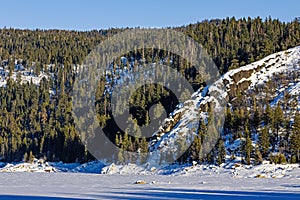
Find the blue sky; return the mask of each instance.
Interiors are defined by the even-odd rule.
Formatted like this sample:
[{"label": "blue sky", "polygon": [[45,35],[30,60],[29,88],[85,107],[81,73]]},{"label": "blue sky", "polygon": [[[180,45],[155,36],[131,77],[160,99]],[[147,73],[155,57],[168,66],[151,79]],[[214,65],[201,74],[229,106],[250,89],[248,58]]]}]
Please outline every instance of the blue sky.
[{"label": "blue sky", "polygon": [[7,0],[1,2],[0,19],[0,27],[26,28],[33,29],[37,28],[42,29],[65,29],[80,30],[103,29],[114,27],[160,27],[184,25],[207,19],[224,18],[234,16],[238,18],[252,16],[250,17],[261,16],[263,19],[269,16],[285,21],[290,21],[300,15],[300,0],[250,0],[246,1],[238,0],[208,0],[204,1],[198,0],[122,0],[107,0],[103,1],[99,0],[47,0],[29,0],[25,1],[21,0]]}]

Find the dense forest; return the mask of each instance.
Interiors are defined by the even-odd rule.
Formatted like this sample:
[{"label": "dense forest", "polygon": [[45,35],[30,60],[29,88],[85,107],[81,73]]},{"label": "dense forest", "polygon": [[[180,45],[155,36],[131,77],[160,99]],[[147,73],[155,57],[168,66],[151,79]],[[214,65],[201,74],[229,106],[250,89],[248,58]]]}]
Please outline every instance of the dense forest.
[{"label": "dense forest", "polygon": [[[76,74],[74,67],[80,66],[88,54],[102,41],[127,29],[119,29],[97,30],[84,32],[55,30],[20,30],[3,27],[0,31],[0,58],[3,69],[9,69],[6,86],[0,88],[0,160],[9,162],[29,159],[33,156],[42,157],[50,161],[76,162],[83,162],[93,159],[81,141],[79,135],[76,131],[72,114],[72,90]],[[226,73],[228,70],[237,68],[260,59],[272,53],[300,45],[300,21],[296,19],[288,23],[269,18],[263,20],[258,17],[253,19],[249,18],[238,19],[232,18],[209,20],[181,27],[172,28],[189,36],[201,44],[213,59],[222,74]],[[286,106],[274,108],[266,107],[253,103],[251,113],[244,113],[244,105],[236,103],[234,112],[228,110],[224,129],[228,132],[234,133],[236,138],[241,137],[241,133],[247,132],[247,139],[241,153],[245,158],[245,162],[249,163],[251,158],[255,158],[260,162],[264,159],[273,159],[275,163],[280,159],[285,159],[291,162],[299,162],[299,136],[300,124],[299,117],[294,119],[294,125],[289,124],[289,119],[283,118]],[[146,151],[147,138],[133,139],[125,131],[121,131],[114,127],[111,118],[111,109],[109,105],[109,95],[104,92],[106,81],[102,79],[99,83],[99,90],[96,95],[96,105],[100,125],[107,131],[110,138],[118,146],[126,150],[135,151],[140,148]],[[147,107],[154,103],[171,101],[170,93],[156,85],[137,91],[132,104],[135,125],[132,129],[139,132],[139,125],[147,124]],[[147,62],[154,62],[161,59],[172,58],[172,62],[167,63],[186,76],[196,90],[205,83],[196,76],[190,76],[190,65],[181,58],[168,52],[154,49],[139,49],[125,55],[129,60],[133,58],[138,61],[145,58]],[[20,77],[15,81],[11,78],[18,63],[27,68],[33,68],[32,75],[37,76],[41,73],[47,74],[49,78],[43,78],[38,85],[31,82],[20,84]],[[214,163],[221,163],[225,160],[224,145],[221,139],[209,159],[199,160]],[[192,159],[197,160],[197,150],[200,140],[196,139],[193,145],[180,161],[185,162]],[[249,145],[249,139],[253,130],[261,131],[259,145],[253,150]],[[280,139],[273,135],[269,135],[269,129],[278,132],[279,128],[296,133]],[[270,149],[275,149],[275,142],[282,141],[281,145],[283,158],[273,158]],[[166,111],[171,112],[176,106],[175,100]],[[120,162],[131,162],[120,155]],[[267,125],[260,130],[258,125],[263,122]],[[198,128],[205,134],[205,124]],[[145,108],[137,112],[134,107]],[[291,156],[284,156],[287,152]],[[137,115],[140,111],[143,115]]]}]

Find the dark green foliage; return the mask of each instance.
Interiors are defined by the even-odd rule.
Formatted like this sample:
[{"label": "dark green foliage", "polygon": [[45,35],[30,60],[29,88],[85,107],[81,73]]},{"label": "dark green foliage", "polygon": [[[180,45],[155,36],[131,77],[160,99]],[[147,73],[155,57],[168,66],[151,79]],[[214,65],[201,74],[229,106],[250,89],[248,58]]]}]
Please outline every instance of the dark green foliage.
[{"label": "dark green foliage", "polygon": [[295,116],[294,121],[292,132],[290,146],[292,154],[292,156],[294,160],[294,162],[300,162],[300,114],[298,111]]},{"label": "dark green foliage", "polygon": [[203,45],[214,60],[216,64],[220,69],[221,73],[227,72],[229,68],[233,69],[260,59],[272,53],[295,46],[300,44],[300,22],[296,19],[289,23],[283,23],[276,19],[266,18],[268,19],[263,20],[259,17],[252,19],[250,17],[241,19],[237,19],[233,18],[219,19],[209,21],[207,20],[200,23],[190,25],[186,27],[180,27],[175,29],[185,32],[190,36]]},{"label": "dark green foliage", "polygon": [[217,160],[219,165],[225,162],[226,151],[223,140],[219,140],[218,147],[218,160]]},{"label": "dark green foliage", "polygon": [[141,152],[140,159],[140,164],[144,164],[147,160],[148,146],[148,144],[145,137],[142,137],[142,139],[140,143],[140,154]]},{"label": "dark green foliage", "polygon": [[257,164],[257,165],[262,163],[263,162],[263,158],[258,146],[256,146],[255,149],[255,164]]},{"label": "dark green foliage", "polygon": [[[298,71],[295,72],[275,74],[266,84],[255,89],[256,94],[251,93],[250,89],[251,97],[246,93],[242,97],[234,99],[231,103],[231,109],[227,109],[224,129],[224,135],[229,138],[229,143],[233,142],[237,139],[242,138],[241,148],[229,153],[233,155],[243,155],[245,163],[250,164],[252,158],[255,158],[255,163],[258,164],[262,163],[263,159],[268,159],[275,163],[281,163],[290,162],[294,163],[299,162],[299,135],[300,119],[298,110],[297,112],[298,100],[298,95],[286,95],[285,93],[283,101],[279,100],[273,108],[269,104],[279,95],[274,92],[280,88],[285,87],[299,75]],[[251,144],[253,139],[258,139],[258,142],[254,152]],[[241,104],[240,99],[245,103]],[[230,122],[234,120],[234,124]],[[248,110],[244,112],[240,111]]]},{"label": "dark green foliage", "polygon": [[[75,130],[72,114],[72,101],[71,97],[75,74],[72,68],[74,64],[81,64],[90,51],[98,44],[106,38],[125,30],[126,29],[115,29],[85,32],[54,30],[21,30],[0,28],[0,61],[7,64],[11,75],[13,71],[15,59],[19,60],[25,67],[31,67],[34,61],[33,74],[38,75],[41,71],[53,74],[53,79],[43,80],[38,86],[31,83],[21,84],[19,74],[16,82],[8,78],[6,87],[0,88],[0,158],[4,161],[12,161],[24,159],[30,161],[30,153],[38,158],[46,156],[48,161],[56,161],[61,160],[65,162],[84,161],[93,158],[87,152]],[[223,20],[217,20],[205,21],[174,29],[182,32],[199,42],[208,52],[222,73],[257,60],[271,53],[286,49],[300,44],[300,23],[296,20],[286,23],[267,18],[264,22],[260,17],[253,19],[244,19],[227,18]],[[272,144],[279,142],[278,134],[283,125],[282,111],[280,105],[274,112],[270,107],[264,110],[265,115],[261,116],[263,112],[259,106],[255,106],[255,113],[246,113],[243,104],[243,96],[238,94],[232,110],[228,109],[225,127],[225,133],[233,133],[235,139],[243,137],[245,124],[249,122],[246,144],[251,136],[252,130],[258,131],[261,136],[260,143],[260,150],[264,158],[268,156],[269,141],[268,130],[275,129],[277,134]],[[147,152],[147,145],[148,141],[144,138],[135,139],[122,131],[113,126],[108,94],[104,95],[106,80],[102,79],[98,83],[95,102],[99,123],[105,130],[109,138],[124,150]],[[142,88],[133,96],[130,104],[133,108],[138,107],[143,109],[130,109],[136,124],[141,126],[149,124],[149,109],[153,104],[161,103],[168,114],[173,110],[178,102],[171,98],[169,91],[159,86],[151,85]],[[147,62],[156,62],[163,58],[168,58],[167,63],[184,74],[195,89],[205,84],[198,74],[193,73],[193,67],[185,60],[169,52],[155,49],[141,49],[134,52],[127,52],[126,56],[138,59],[144,57]],[[201,144],[207,130],[204,123],[200,123],[198,134],[189,152],[193,160],[202,161],[206,158],[201,157]],[[299,133],[296,120],[291,136],[286,136],[293,158],[299,162]],[[212,151],[206,161],[211,162],[218,160],[213,157],[219,152],[219,164],[224,161],[224,146],[221,141],[218,147],[219,151]],[[121,152],[118,156],[120,162],[130,162],[132,158],[126,158]],[[259,130],[262,119],[268,128],[265,132]],[[140,132],[138,126],[133,126],[130,131]],[[251,157],[250,145],[246,155],[246,160]],[[54,95],[49,95],[49,90],[55,91]],[[48,64],[55,64],[48,69]],[[141,158],[142,163],[147,158]],[[178,141],[179,146],[184,146]],[[170,58],[174,61],[170,64]],[[188,154],[184,154],[186,160]]]},{"label": "dark green foliage", "polygon": [[280,141],[279,140],[279,128],[283,126],[284,118],[284,114],[280,105],[278,103],[277,106],[274,111],[274,127],[276,131],[276,142]]},{"label": "dark green foliage", "polygon": [[265,126],[259,135],[259,145],[262,155],[264,158],[267,157],[269,150],[270,144],[269,131],[267,127],[266,128]]},{"label": "dark green foliage", "polygon": [[246,139],[245,147],[246,157],[245,155],[246,160],[246,164],[249,165],[251,164],[251,154],[253,149],[252,145],[252,141],[250,137],[249,138],[249,134]]},{"label": "dark green foliage", "polygon": [[275,155],[271,154],[269,157],[269,161],[272,163],[279,164],[285,164],[287,162],[286,159],[285,155],[281,153]]},{"label": "dark green foliage", "polygon": [[[31,84],[19,84],[13,81],[8,81],[7,88],[0,88],[0,129],[1,153],[1,159],[5,161],[10,161],[21,160],[23,155],[28,152],[26,160],[30,161],[32,154],[38,158],[46,156],[49,161],[60,160],[67,162],[72,162],[84,159],[84,148],[75,130],[71,114],[70,91],[63,86],[70,83],[64,80],[64,84],[61,84],[61,90],[56,96],[50,97],[49,93],[49,89],[53,90],[57,87],[52,85],[52,81],[55,82],[61,77],[56,77],[55,80],[50,80],[43,79],[38,86]],[[66,71],[61,73],[68,73]]]}]

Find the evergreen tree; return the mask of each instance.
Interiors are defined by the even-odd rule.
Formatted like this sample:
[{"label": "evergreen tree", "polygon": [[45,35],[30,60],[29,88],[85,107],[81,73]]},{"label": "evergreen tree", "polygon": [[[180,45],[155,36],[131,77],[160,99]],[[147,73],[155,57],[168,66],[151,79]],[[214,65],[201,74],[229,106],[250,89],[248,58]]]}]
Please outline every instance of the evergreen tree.
[{"label": "evergreen tree", "polygon": [[267,104],[264,115],[264,121],[266,126],[270,125],[271,126],[273,125],[273,121],[274,117],[273,111],[269,104]]},{"label": "evergreen tree", "polygon": [[191,157],[193,161],[201,161],[201,139],[198,135],[196,136],[195,136],[194,140],[191,146],[190,151]]},{"label": "evergreen tree", "polygon": [[292,127],[291,143],[291,148],[292,156],[295,156],[296,158],[296,162],[300,162],[300,113],[298,112],[295,114],[293,128]]},{"label": "evergreen tree", "polygon": [[[72,67],[80,68],[83,61],[95,46],[105,39],[125,30],[123,29],[116,29],[80,32],[76,31],[50,30],[23,30],[2,28],[0,32],[0,56],[2,67],[9,71],[6,87],[0,87],[0,153],[2,161],[9,161],[22,160],[24,154],[30,152],[37,157],[45,156],[51,161],[61,160],[65,162],[85,161],[91,157],[82,143],[78,134],[75,130],[74,120],[72,116],[72,102],[71,95],[76,73]],[[180,31],[201,43],[216,64],[222,74],[233,68],[237,68],[255,61],[267,55],[298,45],[300,41],[300,24],[298,19],[287,23],[268,18],[263,21],[260,17],[243,19],[228,18],[221,20],[207,20],[191,25],[174,28],[174,30]],[[247,99],[240,90],[236,92],[232,110],[228,109],[226,115],[225,134],[234,133],[232,140],[244,137],[242,133],[247,132],[245,126],[249,117],[250,123],[247,130],[259,130],[261,124],[264,128],[259,134],[259,147],[264,159],[268,156],[270,144],[270,137],[268,132],[276,132],[276,136],[271,134],[271,141],[274,151],[275,144],[279,142],[279,132],[283,125],[283,115],[289,106],[293,110],[298,101],[291,100],[289,95],[284,95],[285,100],[282,107],[278,104],[274,111],[269,104],[269,99],[275,92],[276,85],[282,80],[275,78],[267,83],[268,88],[261,92],[267,94],[263,100],[256,99],[260,102],[265,102],[266,108],[263,115],[255,98],[253,103],[254,113],[243,113],[246,109],[245,103]],[[105,129],[110,140],[114,141],[118,131],[119,146],[127,150],[137,151],[143,139],[133,139],[115,127],[113,123],[109,92],[104,90],[111,88],[119,76],[116,69],[126,67],[118,59],[114,63],[114,71],[111,76],[112,82],[108,85],[105,77],[98,81],[98,85],[95,96],[95,104],[99,124]],[[126,53],[125,57],[129,58],[126,64],[129,69],[131,61],[135,62],[135,66],[139,66],[141,58],[145,58],[148,63],[158,62],[164,59],[187,78],[193,87],[197,89],[204,85],[202,74],[194,72],[193,68],[189,62],[170,52],[154,49],[141,49],[133,52]],[[171,102],[170,93],[162,87],[153,85],[149,87],[142,87],[134,99],[142,109],[137,114],[136,120],[129,131],[140,135],[138,125],[147,125],[149,121],[147,113],[149,107],[158,102],[162,102],[162,107],[154,112],[159,116],[163,106],[167,115],[174,110],[178,102],[174,101]],[[285,153],[289,153],[295,161],[299,162],[299,145],[296,116],[292,129],[290,123],[292,116],[286,115],[285,123],[286,131],[284,141]],[[21,72],[15,72],[15,59],[19,67],[20,63],[36,76],[43,72],[49,75],[49,79],[42,79],[38,85],[33,84],[33,81],[21,84]],[[189,153],[201,161],[201,148],[207,148],[206,144],[202,144],[207,133],[207,129],[198,127],[199,136]],[[209,158],[212,162],[216,155],[212,153]],[[124,104],[118,104],[121,113]],[[12,80],[15,73],[18,81]],[[289,76],[293,78],[297,77],[296,73]],[[81,94],[87,92],[82,89]],[[131,110],[136,106],[132,104]],[[86,119],[81,119],[83,124]],[[121,45],[119,49],[125,48]]]},{"label": "evergreen tree", "polygon": [[280,105],[279,104],[278,102],[276,109],[275,107],[274,116],[274,124],[276,131],[276,140],[278,143],[279,139],[279,130],[280,126],[282,126],[284,121],[284,117],[282,109]]},{"label": "evergreen tree", "polygon": [[148,148],[148,144],[145,137],[142,137],[142,139],[140,145],[140,154],[141,152],[140,157],[140,163],[142,164],[146,162],[147,160]]},{"label": "evergreen tree", "polygon": [[269,136],[269,131],[267,127],[264,127],[259,136],[259,147],[260,147],[263,158],[266,158],[268,155],[270,145]]},{"label": "evergreen tree", "polygon": [[123,164],[125,160],[124,159],[123,154],[123,150],[119,150],[118,153],[118,162],[121,164]]},{"label": "evergreen tree", "polygon": [[223,140],[219,140],[218,149],[218,158],[217,162],[218,160],[218,165],[222,164],[224,161],[225,163],[226,151]]},{"label": "evergreen tree", "polygon": [[261,153],[259,149],[259,147],[257,144],[255,147],[255,161],[257,165],[262,163],[263,162],[263,158]]},{"label": "evergreen tree", "polygon": [[252,140],[251,140],[250,136],[247,136],[245,146],[246,157],[245,155],[246,160],[246,164],[249,165],[251,164],[251,155],[253,148],[252,144]]}]

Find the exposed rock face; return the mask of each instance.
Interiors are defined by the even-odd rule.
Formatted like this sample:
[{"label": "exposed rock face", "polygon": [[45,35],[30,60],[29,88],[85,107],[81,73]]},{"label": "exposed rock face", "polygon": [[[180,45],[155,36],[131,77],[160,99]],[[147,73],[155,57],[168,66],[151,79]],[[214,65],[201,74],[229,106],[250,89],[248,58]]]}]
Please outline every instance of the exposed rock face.
[{"label": "exposed rock face", "polygon": [[234,70],[230,71],[223,76],[219,81],[223,81],[224,85],[226,85],[226,90],[228,94],[227,101],[231,101],[233,99],[239,94],[244,94],[249,90],[261,83],[265,83],[268,78],[279,72],[287,70],[287,66],[290,65],[291,61],[299,58],[300,53],[299,51],[299,47],[296,47],[289,50],[273,54],[261,60],[245,66]]},{"label": "exposed rock face", "polygon": [[[199,120],[207,118],[207,113],[210,108],[217,108],[221,109],[229,102],[231,103],[236,98],[238,94],[245,95],[248,91],[252,90],[262,84],[264,84],[278,73],[288,73],[294,70],[295,66],[300,63],[300,47],[296,47],[291,49],[270,55],[261,60],[237,69],[232,70],[223,75],[220,79],[213,84],[204,88],[204,89],[193,94],[190,100],[183,103],[162,123],[157,132],[155,132],[151,141],[150,142],[150,152],[160,149],[166,148],[168,149],[177,148],[174,142],[180,137],[186,137],[192,140],[192,136],[198,133]],[[175,150],[168,150],[171,152]]]},{"label": "exposed rock face", "polygon": [[181,117],[182,112],[178,112],[173,115],[171,115],[165,120],[164,121],[157,132],[153,135],[152,139],[152,143],[157,141],[166,133],[170,131],[171,131],[172,128],[177,124]]}]

